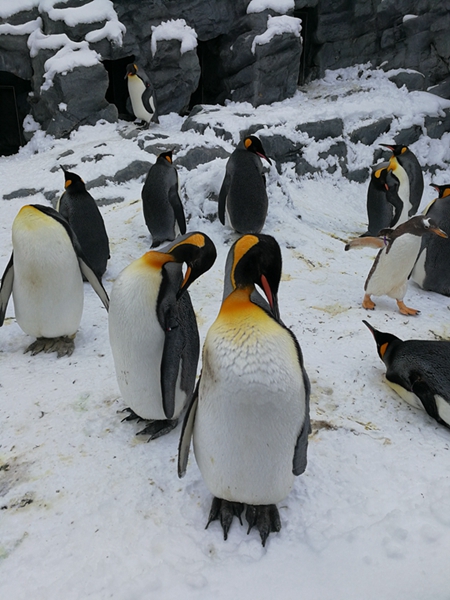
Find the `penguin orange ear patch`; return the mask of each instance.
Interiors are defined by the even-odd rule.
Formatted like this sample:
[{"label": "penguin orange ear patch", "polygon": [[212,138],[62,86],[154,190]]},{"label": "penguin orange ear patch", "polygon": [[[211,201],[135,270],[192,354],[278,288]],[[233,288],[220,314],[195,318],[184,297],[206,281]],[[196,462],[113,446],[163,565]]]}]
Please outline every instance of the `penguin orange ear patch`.
[{"label": "penguin orange ear patch", "polygon": [[443,198],[450,196],[450,188],[446,189],[445,189],[442,195],[442,197],[445,197]]},{"label": "penguin orange ear patch", "polygon": [[252,140],[250,138],[246,138],[244,142],[244,147],[248,149],[251,145],[252,144]]},{"label": "penguin orange ear patch", "polygon": [[172,164],[172,160],[170,156],[168,155],[166,155],[165,158],[170,164]]},{"label": "penguin orange ear patch", "polygon": [[67,180],[65,183],[65,188],[69,187],[72,183],[72,180]]},{"label": "penguin orange ear patch", "polygon": [[383,359],[383,357],[388,347],[389,343],[387,342],[380,346],[379,353],[380,351],[380,355]]}]

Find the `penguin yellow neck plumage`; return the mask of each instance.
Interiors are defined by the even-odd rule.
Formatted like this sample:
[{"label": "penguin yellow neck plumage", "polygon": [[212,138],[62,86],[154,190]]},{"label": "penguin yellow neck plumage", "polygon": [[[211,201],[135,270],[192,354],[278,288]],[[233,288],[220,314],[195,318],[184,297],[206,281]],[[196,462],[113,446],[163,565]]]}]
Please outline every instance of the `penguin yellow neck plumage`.
[{"label": "penguin yellow neck plumage", "polygon": [[155,251],[150,251],[145,254],[141,259],[144,264],[152,268],[156,269],[160,269],[168,262],[175,262],[174,257],[169,254]]},{"label": "penguin yellow neck plumage", "polygon": [[14,222],[14,227],[29,230],[35,230],[41,228],[42,226],[49,227],[53,226],[58,227],[62,227],[59,223],[35,207],[30,205],[26,205],[20,209],[19,213],[18,213]]}]

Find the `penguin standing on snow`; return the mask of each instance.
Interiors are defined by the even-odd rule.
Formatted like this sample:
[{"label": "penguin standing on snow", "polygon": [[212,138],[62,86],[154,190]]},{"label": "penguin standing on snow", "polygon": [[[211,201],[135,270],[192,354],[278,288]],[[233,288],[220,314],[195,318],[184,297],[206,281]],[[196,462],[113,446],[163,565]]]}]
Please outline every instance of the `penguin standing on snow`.
[{"label": "penguin standing on snow", "polygon": [[376,330],[366,321],[362,321],[372,333],[376,342],[379,356],[386,366],[386,380],[389,386],[409,404],[415,408],[423,409],[434,419],[439,423],[450,428],[450,342],[446,341],[426,340],[413,340],[403,341],[394,335]]},{"label": "penguin standing on snow", "polygon": [[[421,288],[445,295],[450,297],[450,240],[430,235],[425,235],[422,239],[421,250],[411,275],[411,277]],[[438,192],[439,196],[428,205],[424,212],[427,216],[431,218],[445,231],[450,231],[450,185],[435,185],[431,184]]]},{"label": "penguin standing on snow", "polygon": [[128,85],[128,90],[132,106],[133,112],[136,118],[146,122],[149,125],[151,121],[159,123],[156,101],[156,95],[151,81],[142,69],[138,69],[138,67],[134,62],[127,66],[126,76]]},{"label": "penguin standing on snow", "polygon": [[78,240],[84,255],[97,277],[101,279],[106,270],[107,262],[110,257],[109,242],[103,219],[94,198],[87,192],[84,182],[77,174],[67,171],[63,168],[65,179],[65,191],[58,202],[57,209],[64,218],[68,221]]},{"label": "penguin standing on snow", "polygon": [[[180,237],[173,243],[159,251],[151,251],[132,263],[120,273],[112,288],[109,318],[109,335],[119,388],[131,414],[126,420],[140,418],[151,422],[139,434],[149,434],[152,440],[169,432],[176,426],[179,415],[194,389],[199,353],[199,337],[195,315],[187,289],[191,283],[212,266],[216,257],[215,244],[204,234],[195,232]],[[187,271],[183,280],[182,263],[187,263]]]},{"label": "penguin standing on snow", "polygon": [[419,208],[423,192],[424,186],[423,173],[419,161],[415,155],[407,146],[398,144],[397,145],[381,144],[381,146],[389,148],[400,164],[405,170],[409,179],[410,193],[410,203],[413,211],[409,216],[416,214]]},{"label": "penguin standing on snow", "polygon": [[260,140],[252,135],[245,138],[237,147],[228,160],[226,167],[226,173],[219,193],[218,212],[220,222],[225,225],[227,216],[231,227],[239,233],[259,233],[264,225],[268,209],[268,201],[261,157],[271,163],[265,152]]},{"label": "penguin standing on snow", "polygon": [[411,199],[411,188],[408,174],[399,161],[397,157],[393,155],[389,161],[387,169],[398,181],[397,194],[402,204],[401,210],[395,216],[393,226],[402,224],[417,213],[418,206],[413,206]]},{"label": "penguin standing on snow", "polygon": [[12,292],[17,322],[24,332],[37,338],[24,352],[31,351],[33,355],[41,351],[50,352],[56,351],[59,357],[66,355],[70,356],[74,349],[74,339],[81,320],[83,305],[83,285],[82,274],[87,278],[108,310],[109,300],[100,280],[88,265],[76,239],[67,221],[54,209],[39,205],[26,205],[20,210],[13,223],[12,230],[13,253],[4,273],[0,290],[0,327],[3,323],[9,298]]},{"label": "penguin standing on snow", "polygon": [[408,279],[420,249],[421,237],[429,232],[446,238],[447,234],[439,228],[433,220],[421,215],[413,217],[406,222],[393,229],[382,230],[379,235],[384,237],[364,237],[354,239],[346,245],[345,250],[361,246],[381,248],[373,264],[365,283],[365,294],[362,305],[366,309],[374,310],[375,304],[371,299],[372,295],[378,296],[387,295],[392,298],[396,299],[400,313],[406,315],[417,315],[419,311],[408,307],[404,304],[403,299],[407,289]]},{"label": "penguin standing on snow", "polygon": [[152,236],[152,249],[166,241],[173,241],[177,235],[186,233],[186,224],[183,206],[179,194],[178,172],[172,162],[172,151],[160,153],[155,164],[151,166],[146,178],[141,194],[143,205],[144,220]]},{"label": "penguin standing on snow", "polygon": [[377,236],[380,230],[385,228],[392,227],[398,222],[401,213],[403,209],[403,203],[398,194],[399,182],[396,176],[392,172],[387,169],[390,163],[381,163],[372,167],[372,172],[367,193],[367,197],[368,231],[362,236]]},{"label": "penguin standing on snow", "polygon": [[[271,235],[243,235],[232,247],[227,258],[223,300],[219,315],[207,333],[203,351],[203,367],[199,382],[185,418],[179,448],[178,474],[181,478],[186,471],[191,435],[198,465],[207,486],[214,497],[207,525],[219,518],[226,539],[234,515],[240,519],[245,506],[249,532],[255,524],[264,546],[271,531],[280,531],[281,523],[276,503],[283,500],[290,492],[295,477],[306,469],[308,434],[310,430],[309,409],[310,386],[299,345],[293,333],[283,325],[279,315],[277,295],[281,274],[281,251],[276,241]],[[255,284],[260,285],[268,300],[257,292]]]}]

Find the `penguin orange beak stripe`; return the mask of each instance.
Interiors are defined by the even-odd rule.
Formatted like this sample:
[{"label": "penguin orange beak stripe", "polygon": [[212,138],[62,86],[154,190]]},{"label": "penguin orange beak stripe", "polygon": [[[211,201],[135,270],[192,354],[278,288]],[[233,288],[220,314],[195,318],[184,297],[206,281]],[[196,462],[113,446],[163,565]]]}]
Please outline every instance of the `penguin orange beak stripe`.
[{"label": "penguin orange beak stripe", "polygon": [[191,266],[188,266],[186,272],[186,273],[181,286],[180,285],[180,290],[184,290],[183,289],[187,283],[191,274],[192,270]]},{"label": "penguin orange beak stripe", "polygon": [[430,228],[430,231],[441,237],[446,238],[448,238],[448,236],[444,231],[439,228]]}]

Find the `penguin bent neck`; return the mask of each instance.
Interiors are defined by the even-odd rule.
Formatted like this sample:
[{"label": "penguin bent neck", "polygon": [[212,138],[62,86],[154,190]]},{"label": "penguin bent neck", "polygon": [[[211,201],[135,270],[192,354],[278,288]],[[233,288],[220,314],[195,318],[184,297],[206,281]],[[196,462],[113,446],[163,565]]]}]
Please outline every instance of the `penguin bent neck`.
[{"label": "penguin bent neck", "polygon": [[411,217],[412,206],[410,200],[410,183],[408,175],[406,171],[395,157],[391,158],[389,168],[393,173],[399,182],[397,193],[403,203],[403,208],[397,223],[399,225],[407,221]]}]

